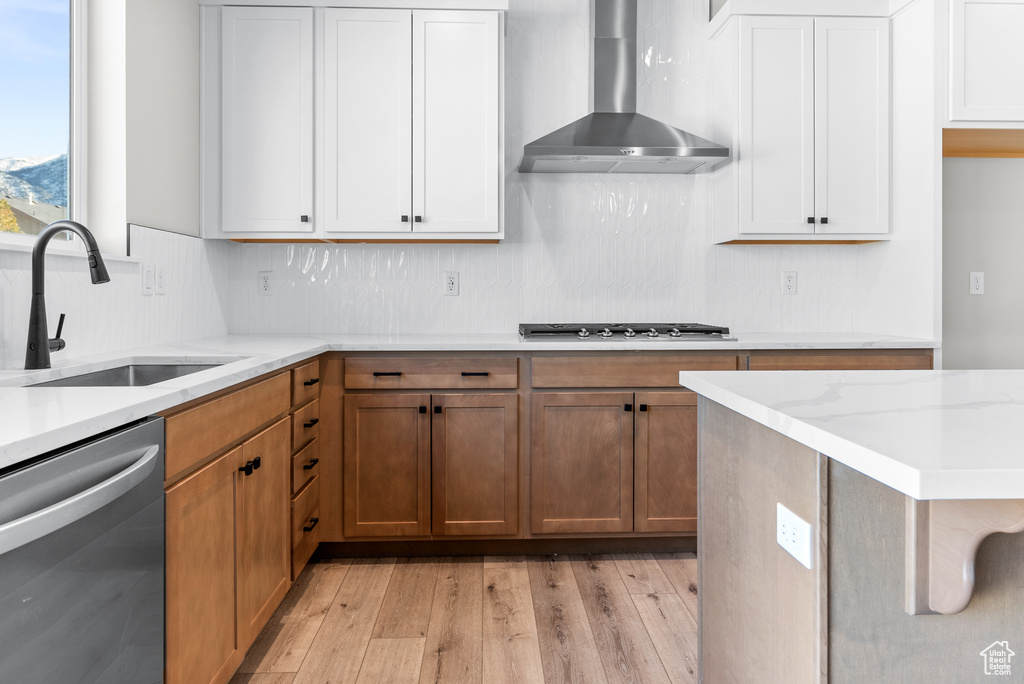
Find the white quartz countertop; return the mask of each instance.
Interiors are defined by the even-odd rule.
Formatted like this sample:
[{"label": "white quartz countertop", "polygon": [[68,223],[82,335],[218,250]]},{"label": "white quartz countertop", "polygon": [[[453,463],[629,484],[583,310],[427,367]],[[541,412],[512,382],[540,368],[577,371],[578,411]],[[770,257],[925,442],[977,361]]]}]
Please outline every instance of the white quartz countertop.
[{"label": "white quartz countertop", "polygon": [[966,371],[807,371],[739,373],[717,372],[680,372],[680,383],[695,392],[916,499],[1024,499],[1024,370],[974,370]]},{"label": "white quartz countertop", "polygon": [[[53,369],[41,371],[0,371],[0,469],[187,402],[328,351],[524,351],[595,351],[624,352],[642,350],[706,350],[928,348],[935,346],[931,340],[852,333],[736,333],[738,342],[688,342],[640,340],[632,342],[576,341],[521,342],[516,333],[487,335],[430,335],[424,334],[311,336],[225,336],[75,359],[53,354]],[[180,363],[226,362],[219,367],[144,387],[30,387],[36,383],[132,363]]]}]

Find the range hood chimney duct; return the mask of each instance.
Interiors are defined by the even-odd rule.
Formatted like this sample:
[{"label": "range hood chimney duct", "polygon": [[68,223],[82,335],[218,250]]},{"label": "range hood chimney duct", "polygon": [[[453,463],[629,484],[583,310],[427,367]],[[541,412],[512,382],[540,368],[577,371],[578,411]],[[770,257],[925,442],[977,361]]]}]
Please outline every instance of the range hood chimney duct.
[{"label": "range hood chimney duct", "polygon": [[727,148],[640,114],[636,113],[637,53],[637,0],[592,0],[591,10],[592,51],[592,113],[525,146],[523,158],[519,168],[521,173],[549,173],[572,172],[595,173],[690,173],[707,171],[730,156]]}]

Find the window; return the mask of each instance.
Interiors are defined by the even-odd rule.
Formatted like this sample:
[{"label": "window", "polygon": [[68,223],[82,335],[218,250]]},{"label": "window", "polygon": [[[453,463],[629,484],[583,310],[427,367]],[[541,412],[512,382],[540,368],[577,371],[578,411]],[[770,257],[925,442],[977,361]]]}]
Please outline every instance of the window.
[{"label": "window", "polygon": [[16,234],[31,236],[53,221],[68,217],[69,197],[69,154],[71,150],[72,111],[71,85],[72,81],[71,19],[72,0],[0,0],[0,132],[0,235]]}]

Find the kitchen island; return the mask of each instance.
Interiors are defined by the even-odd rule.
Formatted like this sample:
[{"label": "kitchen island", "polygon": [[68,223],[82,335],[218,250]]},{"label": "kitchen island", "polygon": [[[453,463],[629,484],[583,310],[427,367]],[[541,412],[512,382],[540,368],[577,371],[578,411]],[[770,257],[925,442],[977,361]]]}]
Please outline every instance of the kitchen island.
[{"label": "kitchen island", "polygon": [[[1024,607],[1024,522],[1024,463],[1020,438],[1024,415],[1024,371],[896,371],[852,372],[809,371],[782,373],[681,372],[679,383],[699,393],[699,554],[701,571],[700,654],[702,681],[723,684],[734,682],[939,682],[1024,681],[1024,665],[1013,658],[1024,642],[1021,617]],[[788,521],[788,533],[806,553],[802,563],[777,542],[780,504],[810,525],[806,531]]]}]

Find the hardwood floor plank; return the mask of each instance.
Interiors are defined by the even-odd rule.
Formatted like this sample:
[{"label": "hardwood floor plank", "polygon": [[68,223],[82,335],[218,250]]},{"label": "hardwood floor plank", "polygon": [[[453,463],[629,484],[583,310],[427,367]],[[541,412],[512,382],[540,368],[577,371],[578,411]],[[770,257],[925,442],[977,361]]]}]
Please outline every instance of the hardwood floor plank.
[{"label": "hardwood floor plank", "polygon": [[530,558],[527,563],[545,680],[546,684],[598,684],[606,681],[597,647],[569,558],[552,556],[547,558]]},{"label": "hardwood floor plank", "polygon": [[543,682],[544,677],[528,569],[524,557],[487,558],[483,566],[483,684],[531,684]]},{"label": "hardwood floor plank", "polygon": [[697,560],[695,554],[681,553],[673,553],[671,554],[653,554],[655,558],[675,588],[675,592],[682,598],[691,615],[696,622],[699,618],[698,607],[698,598],[699,574]]},{"label": "hardwood floor plank", "polygon": [[482,681],[482,625],[483,565],[481,557],[471,558],[452,558],[440,563],[420,673],[420,684],[435,683],[469,684]]},{"label": "hardwood floor plank", "polygon": [[270,674],[262,673],[236,673],[228,684],[292,684],[296,673],[274,673]]},{"label": "hardwood floor plank", "polygon": [[429,623],[436,581],[440,564],[438,558],[402,558],[397,562],[381,607],[372,635],[373,639],[420,638],[425,637]]},{"label": "hardwood floor plank", "polygon": [[394,569],[395,558],[387,559],[357,559],[353,560],[334,600],[292,684],[349,684],[355,682],[381,605]]},{"label": "hardwood floor plank", "polygon": [[631,595],[633,601],[673,684],[697,684],[697,659],[698,648],[697,639],[697,625],[681,597],[675,593],[648,593]]},{"label": "hardwood floor plank", "polygon": [[406,638],[378,639],[374,638],[369,641],[356,684],[415,684],[418,680],[424,650],[425,638]]},{"label": "hardwood floor plank", "polygon": [[249,673],[297,672],[346,575],[351,561],[347,558],[338,561],[312,564],[299,576],[283,602],[249,650],[238,672]]},{"label": "hardwood floor plank", "polygon": [[615,554],[613,557],[621,578],[629,594],[674,593],[676,590],[651,553],[631,553],[627,554]]},{"label": "hardwood floor plank", "polygon": [[612,682],[669,682],[669,678],[654,645],[622,580],[611,556],[595,555],[591,556],[573,556],[571,564],[592,629],[607,679]]}]

